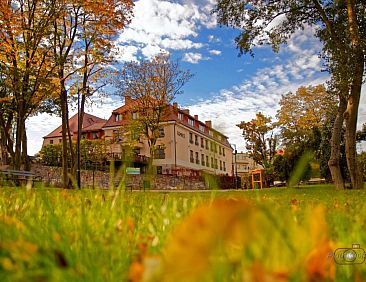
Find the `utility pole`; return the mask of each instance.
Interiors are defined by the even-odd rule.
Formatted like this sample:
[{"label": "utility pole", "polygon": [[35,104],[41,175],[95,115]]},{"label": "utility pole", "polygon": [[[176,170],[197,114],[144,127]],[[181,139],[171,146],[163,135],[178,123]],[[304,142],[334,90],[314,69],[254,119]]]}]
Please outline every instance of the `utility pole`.
[{"label": "utility pole", "polygon": [[236,144],[232,144],[230,145],[234,146],[234,157],[233,172],[235,179],[235,189],[238,189],[238,181],[237,164],[237,149]]}]

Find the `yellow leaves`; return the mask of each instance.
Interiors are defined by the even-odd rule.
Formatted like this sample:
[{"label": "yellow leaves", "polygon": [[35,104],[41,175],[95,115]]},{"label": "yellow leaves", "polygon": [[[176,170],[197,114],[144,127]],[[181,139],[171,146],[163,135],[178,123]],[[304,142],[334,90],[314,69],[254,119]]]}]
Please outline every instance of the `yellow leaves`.
[{"label": "yellow leaves", "polygon": [[306,274],[309,281],[333,281],[335,276],[335,263],[332,256],[329,255],[334,252],[334,247],[332,243],[329,238],[328,231],[328,226],[326,222],[325,215],[325,211],[323,206],[319,206],[312,209],[311,214],[308,211],[308,218],[310,218],[309,226],[310,230],[310,241],[312,244],[312,249],[308,255],[306,261]]},{"label": "yellow leaves", "polygon": [[334,281],[335,275],[335,263],[333,257],[329,255],[332,254],[334,250],[332,243],[328,240],[326,240],[322,243],[312,250],[308,256],[306,263],[306,272],[308,281],[312,281],[316,282],[323,281]]},{"label": "yellow leaves", "polygon": [[1,217],[0,215],[0,224],[1,222],[7,225],[13,226],[19,231],[23,231],[25,230],[25,226],[21,221],[14,217],[11,217],[6,215],[2,215]]},{"label": "yellow leaves", "polygon": [[290,92],[282,96],[280,103],[281,107],[277,114],[278,124],[282,126],[284,132],[287,130],[294,132],[294,133],[303,131],[310,132],[312,128],[321,126],[329,114],[333,114],[337,104],[336,97],[325,89],[324,85],[321,85],[305,87],[300,87],[295,94]]},{"label": "yellow leaves", "polygon": [[207,205],[199,208],[189,217],[179,225],[171,235],[167,242],[163,255],[164,277],[165,281],[192,281],[198,279],[213,271],[213,267],[218,263],[221,257],[234,264],[239,262],[241,254],[245,245],[249,243],[254,231],[255,234],[254,210],[246,201],[233,199],[223,199],[214,201],[212,205]]},{"label": "yellow leaves", "polygon": [[[236,281],[288,281],[295,277],[302,277],[308,281],[332,281],[335,277],[335,265],[331,256],[333,245],[329,238],[324,208],[320,206],[306,210],[304,219],[299,223],[289,215],[273,215],[276,211],[269,211],[263,206],[254,206],[243,199],[219,199],[197,208],[172,231],[168,238],[160,256],[149,256],[146,248],[140,248],[139,254],[134,258],[129,271],[130,281],[203,281],[224,280],[230,277]],[[290,202],[292,209],[298,210],[300,201],[293,198]]]},{"label": "yellow leaves", "polygon": [[[30,242],[23,240],[18,240],[16,241],[12,241],[2,242],[0,246],[2,250],[4,250],[8,252],[10,257],[13,262],[29,262],[31,261],[38,250],[38,246]],[[8,261],[3,259],[2,263],[4,263],[8,266],[10,266]]]}]

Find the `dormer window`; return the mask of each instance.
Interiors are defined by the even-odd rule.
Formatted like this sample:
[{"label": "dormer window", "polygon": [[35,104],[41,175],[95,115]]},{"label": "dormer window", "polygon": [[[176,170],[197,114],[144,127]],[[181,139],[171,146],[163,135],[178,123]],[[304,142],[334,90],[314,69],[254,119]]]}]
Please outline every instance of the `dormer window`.
[{"label": "dormer window", "polygon": [[188,119],[188,123],[190,126],[194,126],[194,120],[192,119]]},{"label": "dormer window", "polygon": [[178,113],[178,119],[183,121],[184,118],[184,114],[182,113]]},{"label": "dormer window", "polygon": [[123,118],[122,114],[116,114],[115,117],[115,121],[121,121]]},{"label": "dormer window", "polygon": [[137,112],[133,112],[132,115],[132,119],[136,120],[137,119],[139,118],[139,113]]}]

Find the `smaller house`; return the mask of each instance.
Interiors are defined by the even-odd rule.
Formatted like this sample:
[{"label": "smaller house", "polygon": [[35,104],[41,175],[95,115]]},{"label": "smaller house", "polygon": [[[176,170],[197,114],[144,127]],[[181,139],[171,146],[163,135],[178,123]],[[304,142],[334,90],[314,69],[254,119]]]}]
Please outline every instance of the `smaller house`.
[{"label": "smaller house", "polygon": [[242,186],[245,187],[245,185],[249,186],[249,179],[251,176],[251,171],[264,168],[260,165],[259,165],[246,153],[240,152],[242,153],[237,153],[236,156],[234,154],[234,160],[233,162],[235,174],[237,174],[241,179]]},{"label": "smaller house", "polygon": [[[82,125],[82,139],[86,139],[91,140],[104,138],[104,132],[102,129],[107,120],[103,119],[87,113],[84,113]],[[43,146],[51,144],[62,144],[62,126],[60,126],[44,137]],[[69,121],[71,138],[76,141],[77,137],[78,127],[78,115],[76,114],[70,118]]]}]

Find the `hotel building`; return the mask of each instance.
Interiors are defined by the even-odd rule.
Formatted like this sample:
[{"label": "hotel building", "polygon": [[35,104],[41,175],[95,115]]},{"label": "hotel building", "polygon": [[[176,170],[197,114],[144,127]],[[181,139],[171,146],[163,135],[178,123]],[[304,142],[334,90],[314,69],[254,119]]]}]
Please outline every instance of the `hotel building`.
[{"label": "hotel building", "polygon": [[[233,157],[233,151],[226,136],[213,128],[211,121],[207,121],[203,122],[199,120],[197,115],[191,116],[188,109],[179,109],[177,103],[173,103],[173,105],[168,105],[167,113],[160,125],[159,130],[159,134],[154,155],[153,164],[157,169],[157,174],[196,176],[203,172],[207,172],[212,174],[233,175],[232,165]],[[101,135],[109,146],[110,152],[108,158],[118,163],[131,158],[131,151],[133,155],[133,165],[136,167],[144,167],[147,163],[147,158],[151,157],[147,139],[141,134],[130,132],[129,126],[134,120],[138,120],[139,115],[134,106],[135,100],[126,96],[124,105],[114,110],[109,118],[101,127],[95,126],[103,132]],[[46,140],[50,140],[49,135],[45,137],[44,145],[47,144]]]}]

